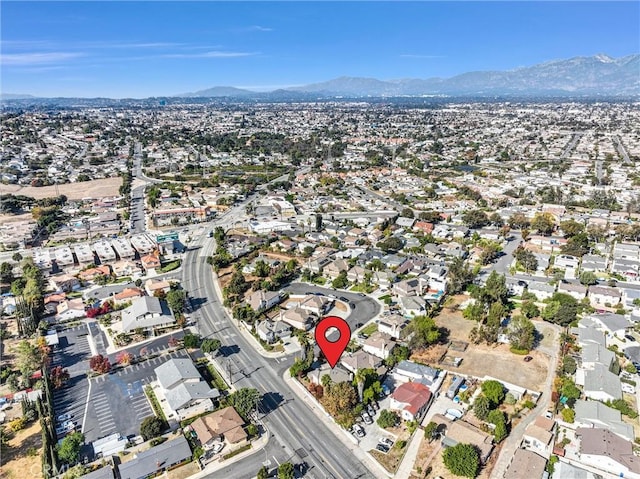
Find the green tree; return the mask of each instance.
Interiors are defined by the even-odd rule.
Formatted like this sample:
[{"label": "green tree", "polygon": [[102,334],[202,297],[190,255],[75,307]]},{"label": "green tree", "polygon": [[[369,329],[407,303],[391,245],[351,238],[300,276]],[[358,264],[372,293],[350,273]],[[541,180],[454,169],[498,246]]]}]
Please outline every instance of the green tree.
[{"label": "green tree", "polygon": [[23,340],[18,344],[17,351],[16,365],[22,376],[26,381],[42,366],[41,359],[41,355],[37,347],[27,340]]},{"label": "green tree", "polygon": [[267,263],[263,260],[259,260],[255,263],[255,267],[254,272],[256,276],[263,278],[268,276],[270,272],[270,267],[268,263]]},{"label": "green tree", "polygon": [[337,277],[332,281],[332,287],[336,289],[343,289],[347,287],[348,285],[347,272],[345,271],[341,271]]},{"label": "green tree", "polygon": [[526,318],[530,319],[536,317],[540,315],[540,311],[536,304],[532,301],[523,301],[521,304],[521,312]]},{"label": "green tree", "polygon": [[481,264],[486,265],[490,263],[497,258],[499,253],[503,249],[498,242],[492,241],[488,241],[480,246],[481,249],[479,257]]},{"label": "green tree", "polygon": [[562,326],[567,326],[576,320],[576,316],[578,311],[578,303],[576,299],[567,294],[556,292],[548,301],[547,305],[542,312],[542,318],[547,321],[558,324]]},{"label": "green tree", "polygon": [[67,435],[57,447],[58,458],[62,461],[69,464],[73,464],[77,462],[79,457],[81,447],[84,442],[84,435],[79,432],[74,432]]},{"label": "green tree", "polygon": [[423,349],[433,344],[438,342],[441,336],[441,331],[436,325],[433,319],[425,315],[415,316],[411,321],[409,325],[410,330],[413,334],[409,343],[410,349]]},{"label": "green tree", "polygon": [[278,467],[278,479],[294,479],[294,468],[293,464],[289,462],[281,463]]},{"label": "green tree", "polygon": [[574,220],[567,220],[560,223],[560,227],[564,234],[566,238],[572,237],[580,233],[584,232],[584,225]]},{"label": "green tree", "polygon": [[229,293],[236,295],[240,295],[244,293],[249,289],[250,285],[246,281],[241,271],[235,270],[230,281],[226,288]]},{"label": "green tree", "polygon": [[396,236],[390,236],[384,240],[377,243],[377,247],[383,251],[387,253],[393,253],[398,251],[403,248],[404,244],[403,240]]},{"label": "green tree", "polygon": [[476,397],[473,404],[473,409],[474,413],[478,419],[482,420],[486,420],[488,415],[491,410],[491,403],[487,397],[481,394]]},{"label": "green tree", "polygon": [[564,421],[568,423],[573,423],[575,419],[575,412],[573,409],[569,408],[564,408],[561,412]]},{"label": "green tree", "polygon": [[537,213],[534,217],[531,222],[531,228],[537,230],[540,234],[547,235],[551,234],[555,226],[555,217],[550,213],[547,212],[543,213]]},{"label": "green tree", "polygon": [[493,409],[487,416],[487,421],[495,426],[494,432],[494,439],[497,444],[506,438],[508,434],[508,432],[505,415],[503,412],[497,409]]},{"label": "green tree", "polygon": [[7,284],[11,284],[14,280],[13,271],[13,264],[6,262],[0,263],[0,282]]},{"label": "green tree", "polygon": [[463,477],[474,478],[478,475],[480,468],[480,456],[476,447],[470,444],[459,443],[454,446],[445,449],[442,455],[444,464],[451,473]]},{"label": "green tree", "polygon": [[508,337],[512,347],[519,350],[531,350],[533,346],[535,338],[535,327],[533,323],[523,315],[513,316],[509,324]]},{"label": "green tree", "polygon": [[197,334],[188,333],[183,336],[183,346],[188,349],[192,349],[199,348],[201,345],[202,341],[201,336]]},{"label": "green tree", "polygon": [[221,341],[215,338],[207,338],[202,340],[200,347],[203,352],[207,353],[211,353],[218,350],[221,346]]},{"label": "green tree", "polygon": [[589,249],[589,239],[587,233],[580,233],[568,239],[566,244],[562,246],[561,250],[563,254],[572,255],[577,257],[581,257],[588,253]]},{"label": "green tree", "polygon": [[150,416],[143,419],[140,426],[140,434],[145,441],[160,436],[167,428],[167,424],[161,419],[155,416]]},{"label": "green tree", "polygon": [[269,472],[266,466],[262,466],[259,470],[257,474],[257,479],[267,479],[269,475]]},{"label": "green tree", "polygon": [[434,437],[436,433],[438,428],[438,424],[433,421],[431,421],[425,426],[424,431],[424,437],[431,442]]},{"label": "green tree", "polygon": [[466,262],[461,258],[457,257],[449,265],[448,286],[448,290],[452,295],[461,291],[473,280],[475,275]]},{"label": "green tree", "polygon": [[466,212],[462,215],[462,221],[470,228],[480,228],[485,226],[489,224],[490,220],[485,212],[481,210],[476,209],[474,210],[470,210]]},{"label": "green tree", "polygon": [[566,375],[574,375],[577,369],[577,364],[576,360],[571,356],[567,355],[563,357],[562,368],[562,373]]},{"label": "green tree", "polygon": [[400,345],[401,344],[396,344],[391,351],[388,357],[385,362],[387,366],[392,367],[398,363],[403,360],[407,360],[410,355],[410,350],[408,347]]},{"label": "green tree", "polygon": [[175,316],[181,316],[184,311],[186,303],[186,292],[181,289],[171,289],[166,296],[166,300],[168,304]]},{"label": "green tree", "polygon": [[513,254],[518,264],[527,272],[531,272],[535,271],[538,267],[538,262],[536,256],[530,251],[526,249],[521,246],[518,246]]},{"label": "green tree", "polygon": [[254,388],[242,388],[229,395],[227,402],[236,409],[239,415],[248,421],[251,411],[255,410],[262,396],[258,390]]},{"label": "green tree", "polygon": [[397,413],[389,410],[383,409],[380,414],[376,422],[377,422],[378,426],[382,428],[388,428],[396,426],[399,422],[400,419]]},{"label": "green tree", "polygon": [[481,389],[483,393],[490,401],[492,405],[492,409],[500,405],[504,399],[506,391],[505,390],[503,384],[496,380],[488,380],[482,383]]},{"label": "green tree", "polygon": [[585,285],[586,286],[595,285],[597,282],[597,278],[595,274],[593,272],[589,271],[582,271],[579,278],[581,284]]},{"label": "green tree", "polygon": [[355,421],[356,414],[355,409],[358,402],[358,396],[356,391],[351,382],[339,382],[341,383],[332,384],[328,389],[324,391],[324,396],[319,400],[327,412],[334,417],[337,423],[346,428],[351,427]]}]

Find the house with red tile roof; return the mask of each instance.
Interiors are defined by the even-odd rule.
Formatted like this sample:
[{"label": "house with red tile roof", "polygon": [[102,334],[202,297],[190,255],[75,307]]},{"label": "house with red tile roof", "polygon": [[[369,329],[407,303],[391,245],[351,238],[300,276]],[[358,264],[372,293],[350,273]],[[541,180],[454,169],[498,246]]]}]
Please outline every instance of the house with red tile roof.
[{"label": "house with red tile roof", "polygon": [[427,386],[417,382],[408,382],[397,387],[391,396],[390,409],[398,411],[403,419],[408,421],[421,420],[428,409],[433,399],[433,395]]}]

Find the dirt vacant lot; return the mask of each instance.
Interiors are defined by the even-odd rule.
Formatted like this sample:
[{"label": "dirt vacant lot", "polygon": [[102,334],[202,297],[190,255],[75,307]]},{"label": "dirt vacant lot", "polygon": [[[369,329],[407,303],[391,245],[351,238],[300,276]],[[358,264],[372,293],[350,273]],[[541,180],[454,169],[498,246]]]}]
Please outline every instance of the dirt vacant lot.
[{"label": "dirt vacant lot", "polygon": [[[488,345],[484,344],[478,345],[470,343],[465,352],[449,350],[448,355],[464,358],[460,366],[447,368],[453,373],[457,372],[481,378],[485,376],[491,376],[525,388],[540,391],[544,386],[550,360],[547,355],[535,350],[529,354],[534,358],[529,362],[525,362],[522,356],[516,355],[510,352],[508,344]],[[469,333],[475,323],[463,318],[460,310],[452,311],[450,307],[445,307],[436,319],[436,325],[449,329],[450,333],[449,340],[457,340],[468,341]],[[536,322],[536,327],[543,331],[542,349],[549,349],[556,339],[554,330],[546,324]],[[465,295],[453,298],[457,304],[466,299]]]},{"label": "dirt vacant lot", "polygon": [[7,452],[3,454],[0,470],[0,477],[3,479],[18,479],[27,478],[34,479],[42,477],[42,462],[41,457],[42,449],[42,437],[40,423],[36,420],[31,426],[18,432],[9,441],[9,447]]},{"label": "dirt vacant lot", "polygon": [[3,194],[25,195],[37,199],[49,197],[54,197],[58,194],[65,195],[68,199],[72,199],[76,200],[84,198],[100,198],[119,195],[119,188],[122,183],[122,178],[118,177],[108,178],[77,183],[61,184],[57,185],[58,193],[56,193],[56,186],[49,186],[37,187],[9,184],[2,187]]}]

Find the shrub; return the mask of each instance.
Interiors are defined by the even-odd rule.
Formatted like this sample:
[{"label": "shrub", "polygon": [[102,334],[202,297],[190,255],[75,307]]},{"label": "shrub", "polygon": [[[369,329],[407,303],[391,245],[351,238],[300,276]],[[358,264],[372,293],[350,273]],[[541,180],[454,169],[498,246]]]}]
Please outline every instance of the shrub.
[{"label": "shrub", "polygon": [[561,412],[564,421],[568,423],[573,423],[575,419],[575,413],[573,409],[569,408],[564,408]]},{"label": "shrub", "polygon": [[387,428],[395,426],[399,421],[399,416],[394,412],[387,410],[382,410],[379,417],[376,421],[379,427],[383,428]]}]

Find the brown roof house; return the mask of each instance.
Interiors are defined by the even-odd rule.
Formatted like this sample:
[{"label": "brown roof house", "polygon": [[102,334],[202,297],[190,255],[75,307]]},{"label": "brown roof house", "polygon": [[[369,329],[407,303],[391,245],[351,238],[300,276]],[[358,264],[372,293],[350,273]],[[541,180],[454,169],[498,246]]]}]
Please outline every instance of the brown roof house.
[{"label": "brown roof house", "polygon": [[607,429],[593,428],[578,428],[575,433],[580,439],[579,454],[580,452],[580,461],[584,464],[609,473],[616,476],[628,478],[640,478],[640,458],[633,453],[633,443],[625,440]]},{"label": "brown roof house", "polygon": [[483,465],[487,461],[494,447],[493,440],[493,436],[462,420],[453,421],[440,414],[435,414],[432,419],[438,425],[438,430],[446,429],[442,444],[446,447],[454,446],[459,443],[464,443],[476,446],[480,452],[480,458]]},{"label": "brown roof house", "polygon": [[542,479],[544,475],[547,459],[531,451],[523,449],[517,449],[504,475],[505,478],[517,478],[538,479]]},{"label": "brown roof house", "polygon": [[229,406],[197,419],[191,425],[191,426],[201,444],[205,450],[210,449],[217,442],[225,441],[230,444],[236,444],[247,440],[247,435],[243,427],[244,421],[232,406]]}]

